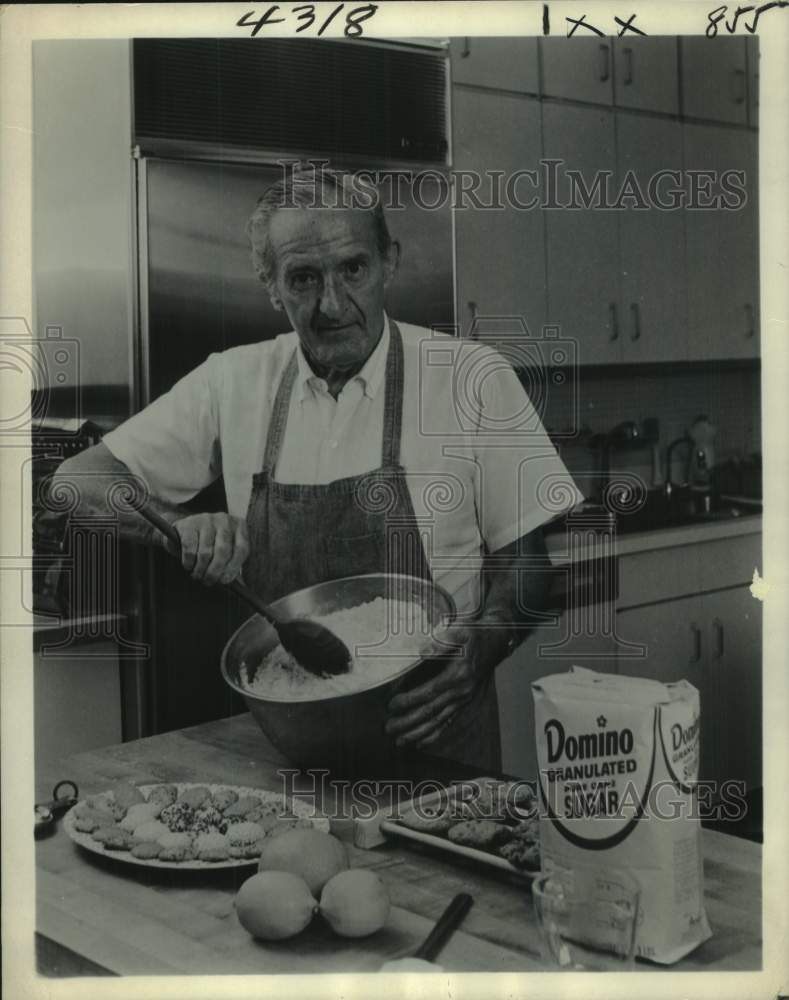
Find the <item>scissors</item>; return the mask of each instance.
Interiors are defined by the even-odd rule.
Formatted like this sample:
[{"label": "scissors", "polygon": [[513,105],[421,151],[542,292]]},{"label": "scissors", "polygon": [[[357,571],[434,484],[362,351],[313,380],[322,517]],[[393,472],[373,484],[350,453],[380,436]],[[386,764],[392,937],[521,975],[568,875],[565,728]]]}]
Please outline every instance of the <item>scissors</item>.
[{"label": "scissors", "polygon": [[[35,814],[35,825],[34,829],[35,839],[39,839],[50,834],[54,831],[56,818],[64,813],[77,803],[79,794],[77,784],[70,780],[62,780],[55,785],[52,794],[52,799],[46,802],[35,804],[34,810]],[[71,788],[71,793],[67,790]]]}]

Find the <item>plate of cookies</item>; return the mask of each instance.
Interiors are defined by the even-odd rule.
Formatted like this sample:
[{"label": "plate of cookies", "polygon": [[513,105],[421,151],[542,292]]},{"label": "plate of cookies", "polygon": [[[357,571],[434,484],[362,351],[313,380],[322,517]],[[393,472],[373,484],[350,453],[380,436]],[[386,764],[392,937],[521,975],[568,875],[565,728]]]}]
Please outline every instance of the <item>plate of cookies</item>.
[{"label": "plate of cookies", "polygon": [[154,868],[183,869],[210,869],[233,868],[257,864],[264,841],[295,827],[310,827],[329,832],[329,819],[316,815],[307,803],[287,799],[282,794],[257,788],[222,784],[168,783],[138,786],[122,780],[105,792],[87,797],[74,805],[64,817],[63,824],[66,833],[75,843],[93,853],[128,863]]},{"label": "plate of cookies", "polygon": [[448,854],[458,855],[504,871],[531,878],[540,872],[539,818],[533,789],[525,782],[506,782],[491,778],[479,778],[400,804],[390,817],[381,821],[380,830],[382,834],[425,844]]}]

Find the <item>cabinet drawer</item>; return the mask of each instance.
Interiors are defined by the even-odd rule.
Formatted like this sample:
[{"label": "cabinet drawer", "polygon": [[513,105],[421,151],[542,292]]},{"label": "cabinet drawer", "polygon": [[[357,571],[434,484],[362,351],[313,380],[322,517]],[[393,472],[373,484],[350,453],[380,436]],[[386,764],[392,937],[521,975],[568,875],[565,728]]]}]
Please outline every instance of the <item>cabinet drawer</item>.
[{"label": "cabinet drawer", "polygon": [[699,589],[699,545],[692,545],[682,548],[669,548],[623,556],[618,559],[619,585],[618,609],[667,600],[688,594],[696,594]]},{"label": "cabinet drawer", "polygon": [[754,534],[700,544],[699,573],[699,590],[704,591],[723,588],[752,582],[754,568],[762,569],[762,534]]}]

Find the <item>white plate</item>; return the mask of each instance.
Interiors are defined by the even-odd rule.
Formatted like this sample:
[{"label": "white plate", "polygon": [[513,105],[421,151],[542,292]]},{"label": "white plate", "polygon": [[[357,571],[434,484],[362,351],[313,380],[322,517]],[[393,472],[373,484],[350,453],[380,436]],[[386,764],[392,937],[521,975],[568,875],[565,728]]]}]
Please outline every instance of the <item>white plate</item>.
[{"label": "white plate", "polygon": [[[64,815],[63,826],[70,839],[90,852],[121,862],[144,867],[177,870],[217,870],[258,865],[258,858],[231,859],[219,862],[200,861],[196,860],[180,862],[161,861],[157,859],[142,859],[134,857],[129,851],[106,850],[103,844],[94,841],[90,834],[76,830],[73,811],[76,806]],[[138,786],[140,791],[145,795],[155,788],[165,784],[170,784],[177,788],[179,795],[188,788],[205,787],[212,793],[230,789],[240,796],[255,796],[264,802],[274,802],[291,809],[294,815],[299,818],[305,817],[310,819],[314,828],[323,832],[329,833],[329,820],[319,815],[312,816],[310,806],[303,802],[287,799],[279,793],[252,787],[222,784],[163,782]],[[110,801],[110,791],[89,797]]]},{"label": "white plate", "polygon": [[[497,854],[459,844],[442,835],[435,835],[412,829],[399,821],[385,818],[380,825],[381,832],[388,836],[398,837],[428,845],[444,853],[458,855],[490,867],[523,877],[530,881],[539,874],[539,869],[534,870],[518,868],[505,858]],[[424,805],[439,801],[444,795],[449,802],[453,800],[458,790],[457,786],[451,786],[443,791],[420,797],[419,802]],[[398,810],[402,815],[406,803],[399,803]],[[484,782],[491,779],[474,779],[478,782]]]}]

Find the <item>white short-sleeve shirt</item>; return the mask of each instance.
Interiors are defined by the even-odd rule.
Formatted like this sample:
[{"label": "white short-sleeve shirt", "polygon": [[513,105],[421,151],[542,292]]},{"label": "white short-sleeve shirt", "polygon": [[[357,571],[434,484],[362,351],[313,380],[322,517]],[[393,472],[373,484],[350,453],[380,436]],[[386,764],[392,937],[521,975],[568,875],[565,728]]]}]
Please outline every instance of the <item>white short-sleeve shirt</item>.
[{"label": "white short-sleeve shirt", "polygon": [[[404,390],[401,459],[417,519],[426,536],[426,552],[434,579],[453,594],[460,608],[475,608],[479,593],[479,570],[484,551],[495,552],[583,500],[511,366],[491,348],[399,322],[404,348]],[[362,369],[334,400],[304,359],[295,331],[275,339],[214,354],[149,406],[104,437],[106,446],[161,499],[182,503],[223,474],[229,513],[246,516],[253,475],[261,469],[274,400],[283,370],[295,349],[299,365],[275,477],[279,482],[316,484],[366,473],[380,466],[386,358],[389,342],[388,320],[378,345]]]}]

